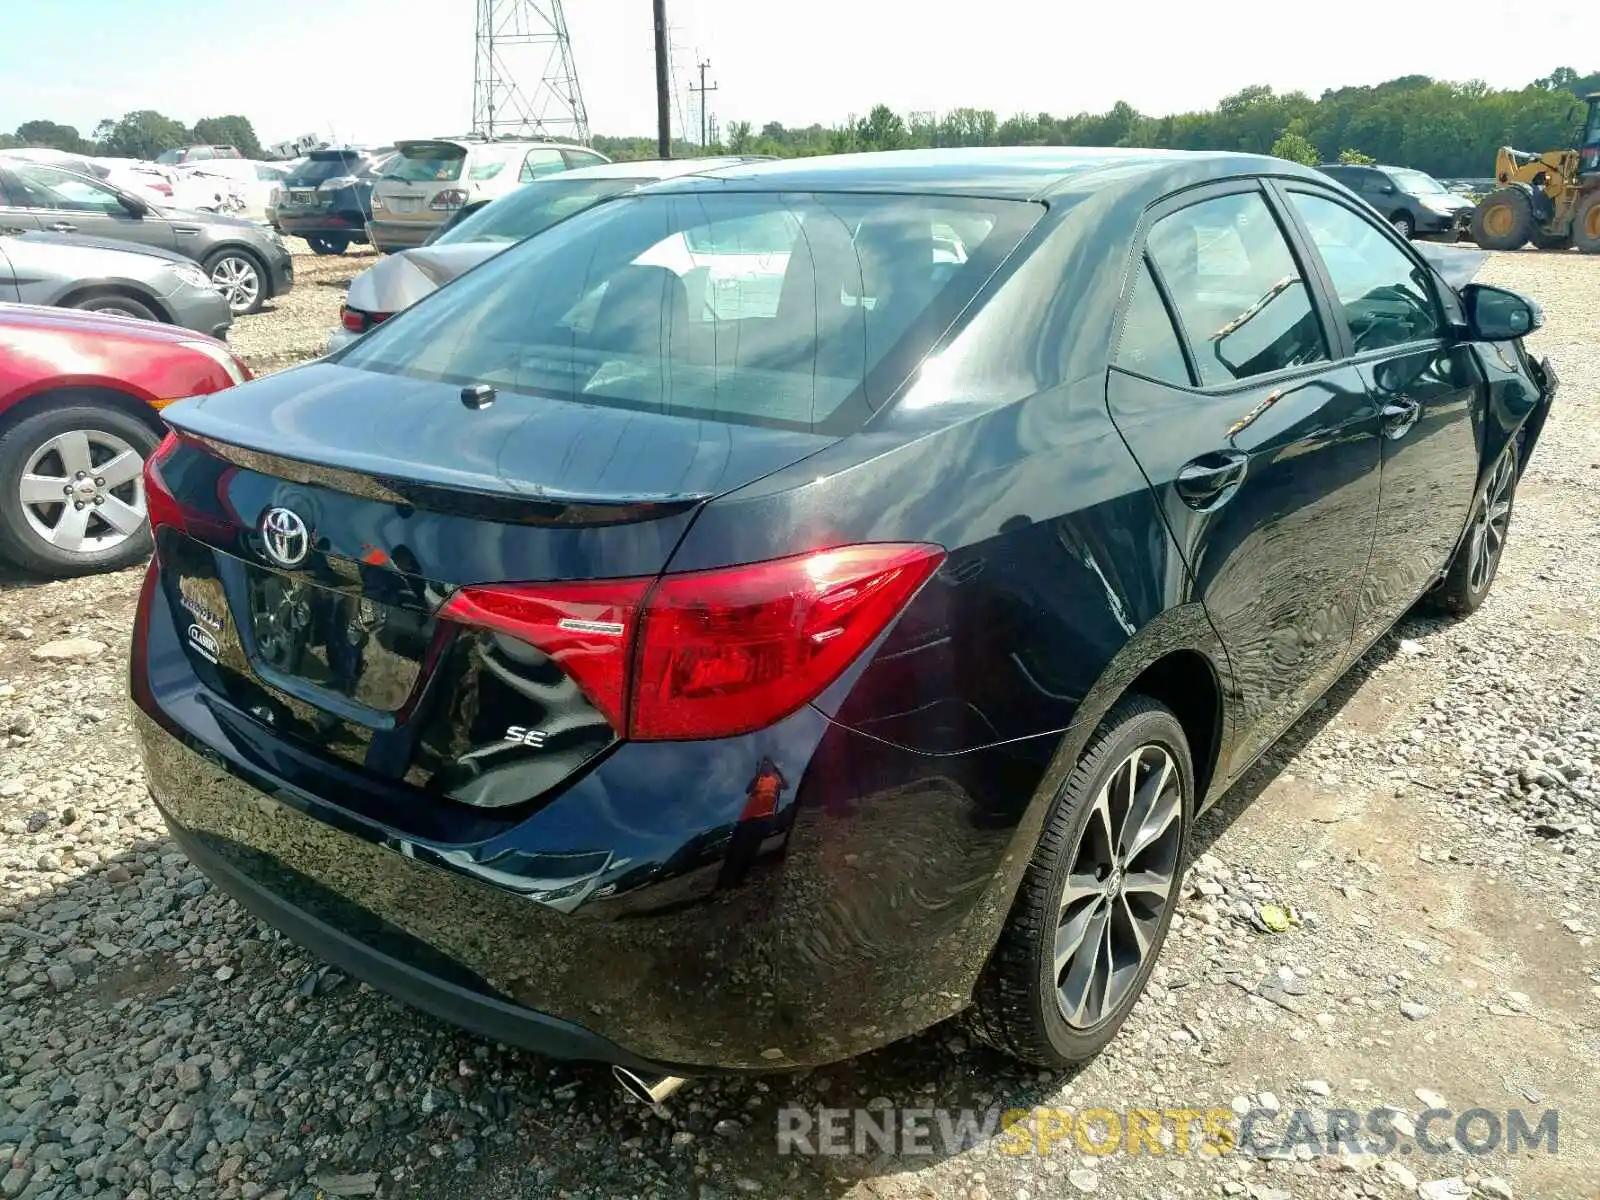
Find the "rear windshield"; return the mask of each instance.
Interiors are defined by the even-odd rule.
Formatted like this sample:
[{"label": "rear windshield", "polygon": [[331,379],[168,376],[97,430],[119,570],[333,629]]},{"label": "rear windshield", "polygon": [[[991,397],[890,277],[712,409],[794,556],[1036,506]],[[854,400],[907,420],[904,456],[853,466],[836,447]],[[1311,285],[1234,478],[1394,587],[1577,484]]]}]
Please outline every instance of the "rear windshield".
[{"label": "rear windshield", "polygon": [[357,155],[326,158],[312,158],[297,166],[288,176],[286,182],[291,186],[316,184],[324,180],[346,175],[358,174],[363,159]]},{"label": "rear windshield", "polygon": [[409,182],[454,181],[460,178],[466,157],[466,149],[447,143],[423,143],[401,148],[384,169],[384,177]]},{"label": "rear windshield", "polygon": [[584,180],[551,179],[526,185],[515,192],[482,208],[439,236],[434,245],[467,242],[511,243],[529,237],[609,197],[630,191],[646,180],[607,178]]},{"label": "rear windshield", "polygon": [[913,196],[690,193],[646,193],[601,203],[508,250],[367,334],[338,357],[345,366],[455,384],[487,383],[502,391],[734,423],[756,424],[844,435],[859,427],[891,394],[1043,210],[1034,203]]}]

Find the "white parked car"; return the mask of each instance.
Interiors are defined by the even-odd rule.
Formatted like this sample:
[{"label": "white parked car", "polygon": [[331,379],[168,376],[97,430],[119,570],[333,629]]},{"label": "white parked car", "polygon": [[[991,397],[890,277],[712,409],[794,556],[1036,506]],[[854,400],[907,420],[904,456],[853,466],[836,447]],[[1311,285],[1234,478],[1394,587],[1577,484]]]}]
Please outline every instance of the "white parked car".
[{"label": "white parked car", "polygon": [[531,180],[610,162],[605,156],[580,145],[544,141],[443,138],[396,142],[394,158],[386,164],[373,191],[369,239],[378,250],[388,252],[420,246],[460,209],[505,196]]},{"label": "white parked car", "polygon": [[252,220],[265,222],[268,208],[272,202],[274,189],[283,185],[289,173],[283,165],[244,159],[217,159],[182,168],[185,175],[219,191],[224,191],[241,201],[243,206],[233,211]]}]

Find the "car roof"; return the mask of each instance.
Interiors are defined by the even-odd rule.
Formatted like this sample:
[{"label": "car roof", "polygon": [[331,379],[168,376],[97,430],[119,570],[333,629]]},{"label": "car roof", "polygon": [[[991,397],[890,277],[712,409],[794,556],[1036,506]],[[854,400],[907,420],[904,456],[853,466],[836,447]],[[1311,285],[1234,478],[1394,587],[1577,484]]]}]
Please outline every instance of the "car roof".
[{"label": "car roof", "polygon": [[1087,184],[1096,173],[1114,170],[1121,180],[1137,175],[1150,185],[1261,173],[1316,176],[1312,169],[1263,155],[1129,148],[1037,147],[973,147],[967,148],[894,151],[743,162],[716,170],[715,174],[690,174],[651,190],[660,191],[706,189],[838,192],[842,191],[948,195],[1006,199],[1041,199],[1080,181]]},{"label": "car roof", "polygon": [[601,178],[627,178],[657,180],[671,179],[686,175],[704,173],[756,160],[742,156],[712,156],[703,158],[664,160],[658,159],[620,161],[572,169],[542,178],[539,182],[576,178],[580,179]]},{"label": "car roof", "polygon": [[448,144],[469,151],[473,149],[494,146],[526,147],[548,146],[566,149],[585,150],[589,148],[573,142],[544,138],[498,138],[494,139],[454,136],[400,139],[394,143],[396,150],[403,151],[406,147],[415,145]]}]

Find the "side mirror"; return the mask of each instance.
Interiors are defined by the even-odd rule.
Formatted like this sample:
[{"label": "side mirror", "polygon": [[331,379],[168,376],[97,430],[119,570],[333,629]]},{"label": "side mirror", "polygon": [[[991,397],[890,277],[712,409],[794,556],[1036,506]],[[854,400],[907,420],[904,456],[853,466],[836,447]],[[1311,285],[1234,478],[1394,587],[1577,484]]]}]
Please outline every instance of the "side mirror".
[{"label": "side mirror", "polygon": [[123,208],[134,217],[142,217],[150,212],[150,206],[142,199],[126,193],[118,193],[118,199]]},{"label": "side mirror", "polygon": [[1459,290],[1465,309],[1470,336],[1477,340],[1504,341],[1522,337],[1542,327],[1544,320],[1542,310],[1537,303],[1515,292],[1489,285],[1472,283]]}]

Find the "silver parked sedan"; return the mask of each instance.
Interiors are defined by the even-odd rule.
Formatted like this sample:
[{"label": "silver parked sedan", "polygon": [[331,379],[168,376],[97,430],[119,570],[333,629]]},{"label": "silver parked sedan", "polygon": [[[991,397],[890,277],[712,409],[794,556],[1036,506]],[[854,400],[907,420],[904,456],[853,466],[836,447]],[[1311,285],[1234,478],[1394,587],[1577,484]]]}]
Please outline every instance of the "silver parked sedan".
[{"label": "silver parked sedan", "polygon": [[179,254],[154,248],[138,248],[124,242],[74,235],[36,232],[15,236],[0,236],[0,300],[112,313],[171,324],[219,338],[224,337],[233,319],[227,300],[201,268]]}]

